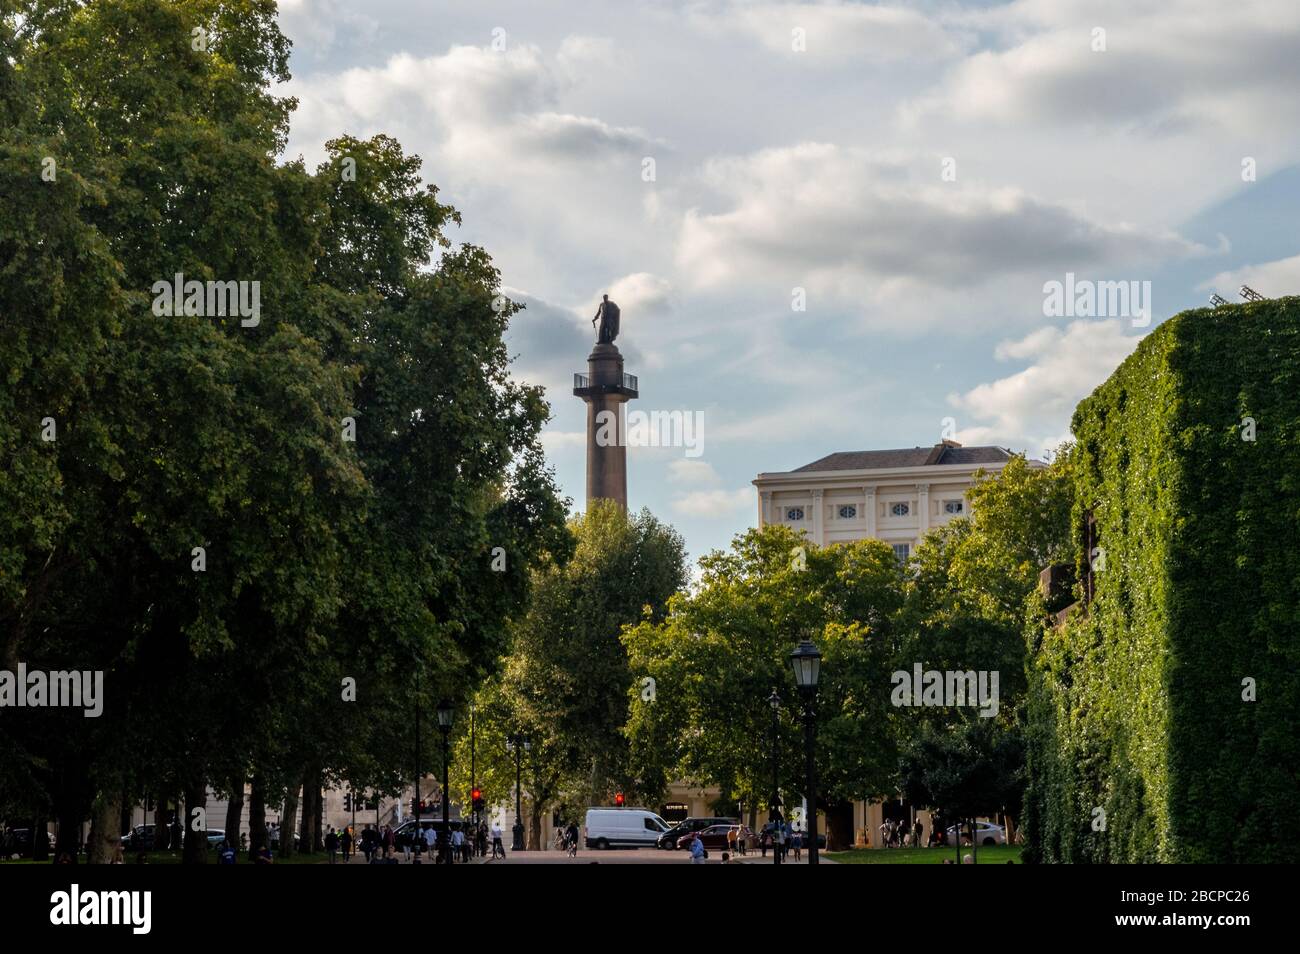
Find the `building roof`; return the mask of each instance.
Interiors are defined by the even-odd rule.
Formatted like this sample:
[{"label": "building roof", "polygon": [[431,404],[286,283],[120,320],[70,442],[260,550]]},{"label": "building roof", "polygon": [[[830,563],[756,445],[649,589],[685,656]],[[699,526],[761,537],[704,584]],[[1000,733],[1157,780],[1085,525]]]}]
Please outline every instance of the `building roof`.
[{"label": "building roof", "polygon": [[889,469],[926,466],[972,465],[1003,463],[1011,458],[1011,452],[1005,448],[993,446],[980,446],[964,447],[955,441],[944,441],[931,447],[925,447],[847,452],[837,452],[795,469],[792,473]]}]

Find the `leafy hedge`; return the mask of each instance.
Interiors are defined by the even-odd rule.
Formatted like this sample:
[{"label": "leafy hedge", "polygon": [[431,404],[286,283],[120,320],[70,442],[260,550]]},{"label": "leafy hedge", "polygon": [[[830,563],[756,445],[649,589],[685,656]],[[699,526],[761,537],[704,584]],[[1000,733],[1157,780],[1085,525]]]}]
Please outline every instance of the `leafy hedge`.
[{"label": "leafy hedge", "polygon": [[[1300,297],[1184,312],[1161,325],[1076,411],[1075,530],[1082,541],[1085,510],[1093,510],[1105,561],[1091,605],[1058,629],[1048,622],[1041,601],[1032,601],[1029,620],[1029,786],[1026,798],[1026,834],[1040,860],[1076,862],[1271,862],[1292,860],[1300,835],[1300,528]],[[1243,701],[1243,679],[1254,679],[1257,702]],[[1255,421],[1255,441],[1243,440],[1245,418]]]}]

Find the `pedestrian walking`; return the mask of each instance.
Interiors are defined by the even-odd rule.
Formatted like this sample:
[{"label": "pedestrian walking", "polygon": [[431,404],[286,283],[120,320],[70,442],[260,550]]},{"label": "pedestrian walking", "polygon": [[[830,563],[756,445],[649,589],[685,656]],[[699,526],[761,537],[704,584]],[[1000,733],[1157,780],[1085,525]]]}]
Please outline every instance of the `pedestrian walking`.
[{"label": "pedestrian walking", "polygon": [[344,828],[339,839],[339,844],[344,865],[349,863],[353,845],[352,840],[351,828]]},{"label": "pedestrian walking", "polygon": [[499,857],[504,859],[506,855],[502,839],[502,829],[499,823],[494,821],[491,831],[492,839],[492,859]]},{"label": "pedestrian walking", "polygon": [[329,864],[336,864],[336,857],[339,845],[339,837],[333,826],[330,826],[324,840],[324,844],[329,856]]},{"label": "pedestrian walking", "polygon": [[704,864],[706,859],[706,853],[698,832],[696,832],[693,836],[690,846],[690,862],[693,864]]}]

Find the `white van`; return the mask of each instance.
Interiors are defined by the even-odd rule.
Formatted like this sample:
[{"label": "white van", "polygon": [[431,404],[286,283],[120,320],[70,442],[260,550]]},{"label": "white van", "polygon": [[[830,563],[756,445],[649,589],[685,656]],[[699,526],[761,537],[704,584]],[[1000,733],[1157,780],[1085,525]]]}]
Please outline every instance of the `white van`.
[{"label": "white van", "polygon": [[661,817],[648,810],[636,808],[588,808],[585,821],[585,843],[587,848],[604,849],[615,847],[656,847],[657,839],[670,828]]}]

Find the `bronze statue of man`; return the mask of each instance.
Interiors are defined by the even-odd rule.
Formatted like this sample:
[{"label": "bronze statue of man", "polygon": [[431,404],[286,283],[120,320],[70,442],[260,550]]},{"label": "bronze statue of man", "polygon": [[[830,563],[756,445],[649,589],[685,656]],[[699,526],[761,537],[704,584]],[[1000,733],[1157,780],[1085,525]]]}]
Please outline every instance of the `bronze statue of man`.
[{"label": "bronze statue of man", "polygon": [[615,303],[609,300],[609,296],[605,293],[592,321],[594,327],[599,320],[598,335],[598,344],[612,344],[619,332],[620,309]]}]

